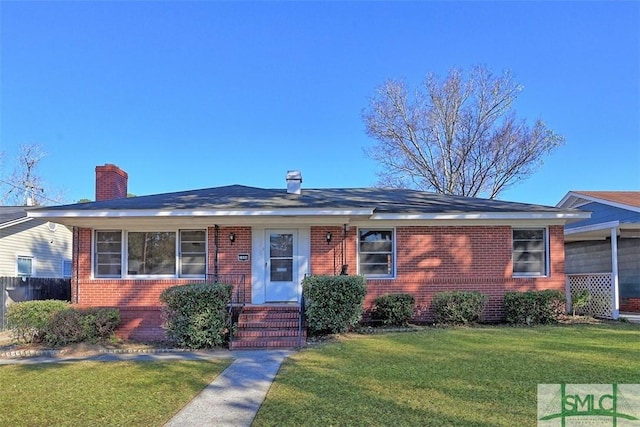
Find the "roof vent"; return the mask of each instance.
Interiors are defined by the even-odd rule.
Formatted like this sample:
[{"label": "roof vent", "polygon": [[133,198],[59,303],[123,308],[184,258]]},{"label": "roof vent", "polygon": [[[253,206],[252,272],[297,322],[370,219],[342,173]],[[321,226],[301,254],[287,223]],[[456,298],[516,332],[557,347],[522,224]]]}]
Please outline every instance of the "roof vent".
[{"label": "roof vent", "polygon": [[301,194],[301,187],[302,179],[301,172],[296,170],[289,170],[286,175],[287,187],[287,194]]}]

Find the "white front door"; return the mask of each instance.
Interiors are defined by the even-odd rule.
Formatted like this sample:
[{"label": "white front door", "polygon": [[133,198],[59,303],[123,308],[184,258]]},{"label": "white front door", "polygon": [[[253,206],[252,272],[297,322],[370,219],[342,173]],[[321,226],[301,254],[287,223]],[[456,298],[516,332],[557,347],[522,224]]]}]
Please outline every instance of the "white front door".
[{"label": "white front door", "polygon": [[280,229],[278,230],[266,230],[265,233],[265,288],[264,286],[265,294],[264,298],[265,302],[298,302],[298,290],[300,282],[298,260],[298,231],[294,229]]}]

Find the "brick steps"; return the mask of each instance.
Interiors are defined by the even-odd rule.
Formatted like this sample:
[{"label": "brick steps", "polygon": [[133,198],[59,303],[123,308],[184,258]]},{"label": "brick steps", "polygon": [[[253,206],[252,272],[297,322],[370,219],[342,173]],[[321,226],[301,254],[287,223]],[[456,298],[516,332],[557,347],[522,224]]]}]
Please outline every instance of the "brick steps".
[{"label": "brick steps", "polygon": [[244,307],[238,321],[236,333],[230,345],[230,349],[234,350],[243,349],[270,348],[289,348],[298,347],[306,342],[306,328],[303,328],[301,341],[299,335],[299,310],[298,305],[262,305],[260,306],[248,306]]}]

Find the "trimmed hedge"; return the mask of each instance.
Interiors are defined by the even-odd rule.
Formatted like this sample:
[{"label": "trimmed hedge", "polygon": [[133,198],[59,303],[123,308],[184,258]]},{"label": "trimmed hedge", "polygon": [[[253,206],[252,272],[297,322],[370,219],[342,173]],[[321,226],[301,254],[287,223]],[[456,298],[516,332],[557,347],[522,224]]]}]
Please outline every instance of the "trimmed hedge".
[{"label": "trimmed hedge", "polygon": [[366,293],[366,279],[362,276],[308,276],[302,281],[302,286],[305,303],[306,321],[310,333],[316,335],[345,332],[360,322],[363,310],[363,304]]},{"label": "trimmed hedge", "polygon": [[382,321],[383,324],[389,326],[399,326],[406,325],[408,321],[412,318],[415,306],[415,299],[412,295],[404,293],[397,293],[395,294],[388,294],[380,296],[375,299],[372,314],[373,319]]},{"label": "trimmed hedge", "polygon": [[529,325],[557,323],[559,319],[564,313],[565,298],[564,293],[558,290],[545,290],[541,291],[537,291],[517,292],[513,291],[505,293],[503,303],[504,307],[505,321],[511,324]]},{"label": "trimmed hedge", "polygon": [[221,346],[227,342],[229,330],[228,325],[228,307],[231,301],[232,285],[216,283],[217,284],[192,284],[168,288],[164,290],[160,296],[160,300],[164,305],[163,309],[166,321],[165,329],[169,338],[175,342],[179,347],[200,349]]},{"label": "trimmed hedge", "polygon": [[477,291],[451,291],[449,292],[439,292],[435,294],[432,302],[434,313],[436,323],[453,324],[461,325],[475,323],[480,321],[488,300],[488,296]]},{"label": "trimmed hedge", "polygon": [[69,309],[70,305],[68,302],[57,300],[38,300],[15,303],[8,306],[7,313],[7,318],[8,328],[12,330],[14,338],[20,342],[31,343],[38,343],[44,341],[48,329],[52,318],[57,313]]},{"label": "trimmed hedge", "polygon": [[81,342],[89,342],[94,343],[104,341],[112,336],[120,321],[119,310],[112,308],[75,308],[65,301],[53,300],[18,302],[9,306],[7,315],[9,327],[18,341],[28,343],[38,343],[43,342],[51,346],[57,346]]},{"label": "trimmed hedge", "polygon": [[72,343],[87,342],[92,343],[103,342],[109,339],[114,333],[120,322],[120,317],[119,310],[114,308],[92,308],[74,309],[72,308],[55,313],[52,318],[45,336],[45,342],[50,345],[55,346],[64,345]]}]

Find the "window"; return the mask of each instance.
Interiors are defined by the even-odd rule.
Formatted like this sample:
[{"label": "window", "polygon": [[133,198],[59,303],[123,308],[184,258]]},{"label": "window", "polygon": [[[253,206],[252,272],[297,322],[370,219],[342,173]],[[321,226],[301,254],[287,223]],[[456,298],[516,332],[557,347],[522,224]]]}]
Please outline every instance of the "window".
[{"label": "window", "polygon": [[171,276],[200,277],[204,276],[206,271],[206,230],[182,230],[178,232],[172,231],[147,231],[143,232],[133,231],[96,231],[95,236],[94,263],[94,273],[96,277],[123,277],[123,270],[125,276]]},{"label": "window", "polygon": [[69,260],[64,260],[63,263],[63,277],[67,278],[72,276],[72,262]]},{"label": "window", "polygon": [[381,277],[388,278],[394,276],[394,233],[393,229],[359,229],[359,273],[368,277]]},{"label": "window", "polygon": [[547,234],[546,229],[513,229],[513,271],[514,275],[523,276],[543,276],[548,274],[548,253]]},{"label": "window", "polygon": [[121,231],[96,231],[95,236],[94,271],[95,277],[121,277],[122,245],[122,235]]},{"label": "window", "polygon": [[205,274],[206,268],[206,232],[203,230],[180,230],[180,276],[201,276]]},{"label": "window", "polygon": [[17,256],[17,275],[21,277],[29,277],[33,275],[33,258],[25,256]]},{"label": "window", "polygon": [[127,243],[128,263],[127,271],[128,275],[174,275],[176,270],[176,234],[172,232],[129,232]]}]

